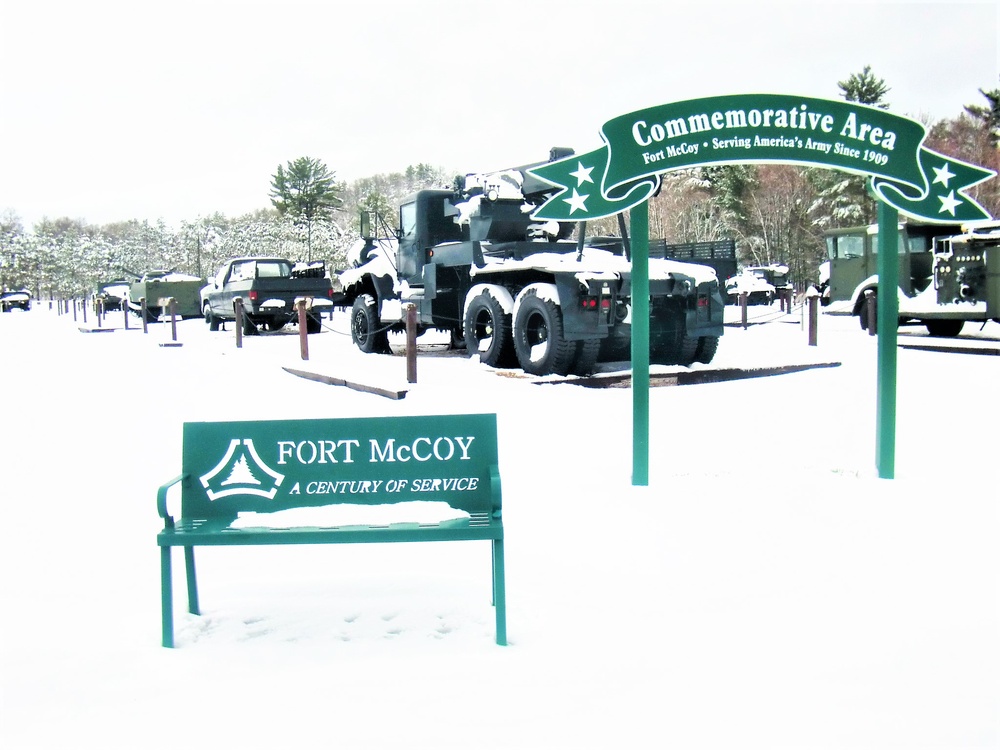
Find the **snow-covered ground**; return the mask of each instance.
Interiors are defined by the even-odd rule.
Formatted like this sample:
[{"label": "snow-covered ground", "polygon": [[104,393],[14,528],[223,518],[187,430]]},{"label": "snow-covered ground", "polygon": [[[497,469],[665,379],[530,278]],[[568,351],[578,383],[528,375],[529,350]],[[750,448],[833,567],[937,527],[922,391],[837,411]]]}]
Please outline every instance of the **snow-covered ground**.
[{"label": "snow-covered ground", "polygon": [[[250,337],[236,350],[232,330],[212,334],[198,319],[178,324],[179,347],[168,347],[170,325],[92,334],[42,304],[0,316],[3,368],[3,542],[0,546],[0,748],[436,748],[996,748],[1000,743],[1000,525],[996,474],[1000,360],[994,356],[899,350],[896,480],[878,480],[874,470],[876,342],[847,317],[823,315],[815,348],[796,314],[765,325],[727,328],[714,366],[748,367],[837,362],[837,367],[715,384],[652,388],[650,395],[650,485],[632,486],[632,391],[546,383],[438,350],[421,354],[417,384],[406,384],[405,358],[361,354],[352,347],[342,315],[310,340],[310,361],[302,362],[295,334]],[[161,649],[155,488],[178,473],[183,421],[411,415],[468,411],[498,413],[507,543],[508,648],[493,643],[489,543],[199,549],[202,617],[185,613],[178,584],[177,650]],[[283,365],[409,393],[399,401],[290,376]],[[982,346],[1000,346],[1000,325],[973,334]]]}]

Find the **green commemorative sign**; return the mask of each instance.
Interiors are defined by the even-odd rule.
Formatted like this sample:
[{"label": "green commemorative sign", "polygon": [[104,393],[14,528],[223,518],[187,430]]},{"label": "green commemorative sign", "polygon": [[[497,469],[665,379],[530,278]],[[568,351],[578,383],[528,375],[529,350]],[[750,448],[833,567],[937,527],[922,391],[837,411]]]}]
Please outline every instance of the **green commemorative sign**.
[{"label": "green commemorative sign", "polygon": [[590,152],[562,159],[530,170],[535,176],[561,188],[532,215],[539,220],[578,221],[615,215],[648,199],[659,187],[659,175],[673,170],[710,165],[757,163],[782,163],[829,168],[869,176],[871,188],[881,200],[904,213],[926,221],[948,223],[990,218],[989,213],[965,192],[994,175],[992,171],[945,156],[923,147],[926,131],[920,123],[876,108],[849,102],[774,94],[711,97],[660,105],[613,118],[600,129],[605,146]]}]

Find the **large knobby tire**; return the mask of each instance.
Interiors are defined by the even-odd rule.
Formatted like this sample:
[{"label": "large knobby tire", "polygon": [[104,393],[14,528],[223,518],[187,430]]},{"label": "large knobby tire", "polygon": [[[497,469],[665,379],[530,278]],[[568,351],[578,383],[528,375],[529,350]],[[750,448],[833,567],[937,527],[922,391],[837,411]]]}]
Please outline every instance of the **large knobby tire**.
[{"label": "large knobby tire", "polygon": [[956,320],[946,319],[944,320],[926,320],[922,321],[931,336],[940,337],[955,337],[960,334],[964,326],[964,320]]},{"label": "large knobby tire", "polygon": [[449,331],[449,348],[453,350],[465,350],[467,347],[463,329],[456,326]]},{"label": "large knobby tire", "polygon": [[316,313],[309,311],[306,316],[306,328],[307,334],[319,334],[322,330],[322,322],[320,317],[320,313],[316,312]]},{"label": "large knobby tire", "polygon": [[659,306],[651,312],[649,337],[650,355],[650,362],[654,364],[690,366],[696,360],[700,342],[700,337],[688,335],[686,331],[686,317],[684,309],[677,305]]},{"label": "large knobby tire", "polygon": [[571,370],[572,373],[578,375],[590,375],[596,370],[596,366],[602,346],[603,339],[590,339],[577,341],[574,359]]},{"label": "large knobby tire", "polygon": [[610,332],[608,336],[600,342],[598,362],[629,361],[631,356],[631,325],[621,324]]},{"label": "large knobby tire", "polygon": [[[868,332],[869,328],[869,319],[867,298],[862,298],[860,307],[858,313],[860,326],[863,331]],[[876,295],[875,316],[875,320],[872,322],[877,325],[877,295]]]},{"label": "large knobby tire", "polygon": [[695,361],[705,364],[710,364],[718,350],[720,336],[703,336],[700,337],[698,346],[695,357]]},{"label": "large knobby tire", "polygon": [[248,336],[259,335],[260,331],[256,323],[244,312],[242,317],[243,327],[243,335]]},{"label": "large knobby tire", "polygon": [[353,304],[351,319],[351,333],[353,342],[364,353],[389,353],[388,335],[386,330],[380,330],[379,321],[375,301],[370,295],[365,294],[356,298]]},{"label": "large knobby tire", "polygon": [[209,304],[207,302],[204,306],[204,316],[210,331],[215,332],[219,330],[220,328],[221,319],[216,316],[211,312]]},{"label": "large knobby tire", "polygon": [[554,300],[539,298],[534,289],[528,289],[519,305],[514,321],[514,346],[519,364],[526,373],[537,375],[565,375],[569,373],[576,355],[576,341],[566,341],[564,336],[561,310]]},{"label": "large knobby tire", "polygon": [[492,367],[503,368],[513,367],[517,363],[511,329],[511,316],[504,311],[500,303],[488,292],[484,291],[471,300],[467,308],[464,319],[464,335],[466,350],[470,356],[478,354],[482,363]]}]

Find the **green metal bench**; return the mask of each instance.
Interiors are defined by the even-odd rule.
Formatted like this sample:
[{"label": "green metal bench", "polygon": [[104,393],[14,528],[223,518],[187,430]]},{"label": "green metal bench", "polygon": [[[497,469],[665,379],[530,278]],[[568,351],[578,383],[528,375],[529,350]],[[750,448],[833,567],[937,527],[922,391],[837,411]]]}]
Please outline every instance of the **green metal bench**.
[{"label": "green metal bench", "polygon": [[[497,644],[506,645],[503,532],[495,414],[274,421],[185,423],[183,427],[182,474],[158,488],[157,507],[165,528],[156,536],[161,555],[162,645],[174,647],[171,547],[183,547],[189,612],[200,615],[193,548],[200,546],[422,542],[488,540],[492,542],[492,579]],[[409,521],[380,524],[288,525],[268,522],[274,512],[325,506],[382,506],[415,501],[433,501],[454,517],[429,522]],[[181,516],[175,520],[167,510],[179,484]]]}]

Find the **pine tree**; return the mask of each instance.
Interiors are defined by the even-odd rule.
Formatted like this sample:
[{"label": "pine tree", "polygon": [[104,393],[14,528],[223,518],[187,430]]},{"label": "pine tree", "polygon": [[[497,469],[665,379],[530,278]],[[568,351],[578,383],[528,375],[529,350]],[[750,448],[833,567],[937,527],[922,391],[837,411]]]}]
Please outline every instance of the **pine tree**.
[{"label": "pine tree", "polygon": [[[814,168],[807,170],[807,176],[817,192],[817,197],[810,209],[815,224],[823,229],[868,224],[876,220],[876,204],[867,191],[867,178],[863,176],[853,176],[837,171]],[[884,109],[890,106],[883,99],[890,90],[884,80],[875,76],[869,65],[865,65],[861,73],[852,74],[838,85],[845,100]]]},{"label": "pine tree", "polygon": [[289,215],[307,228],[307,260],[312,260],[312,232],[314,223],[318,221],[332,221],[333,214],[342,204],[334,174],[319,160],[307,157],[301,157],[287,163],[286,168],[278,165],[276,173],[272,177],[270,198],[273,205],[282,216]]},{"label": "pine tree", "polygon": [[983,125],[988,130],[991,147],[997,148],[1000,144],[1000,88],[989,91],[979,89],[980,93],[988,100],[988,106],[976,105],[965,105],[965,111]]},{"label": "pine tree", "polygon": [[883,109],[888,109],[889,105],[883,98],[890,90],[883,79],[874,77],[870,65],[865,65],[860,74],[854,73],[845,81],[837,82],[845,100],[877,107]]}]

